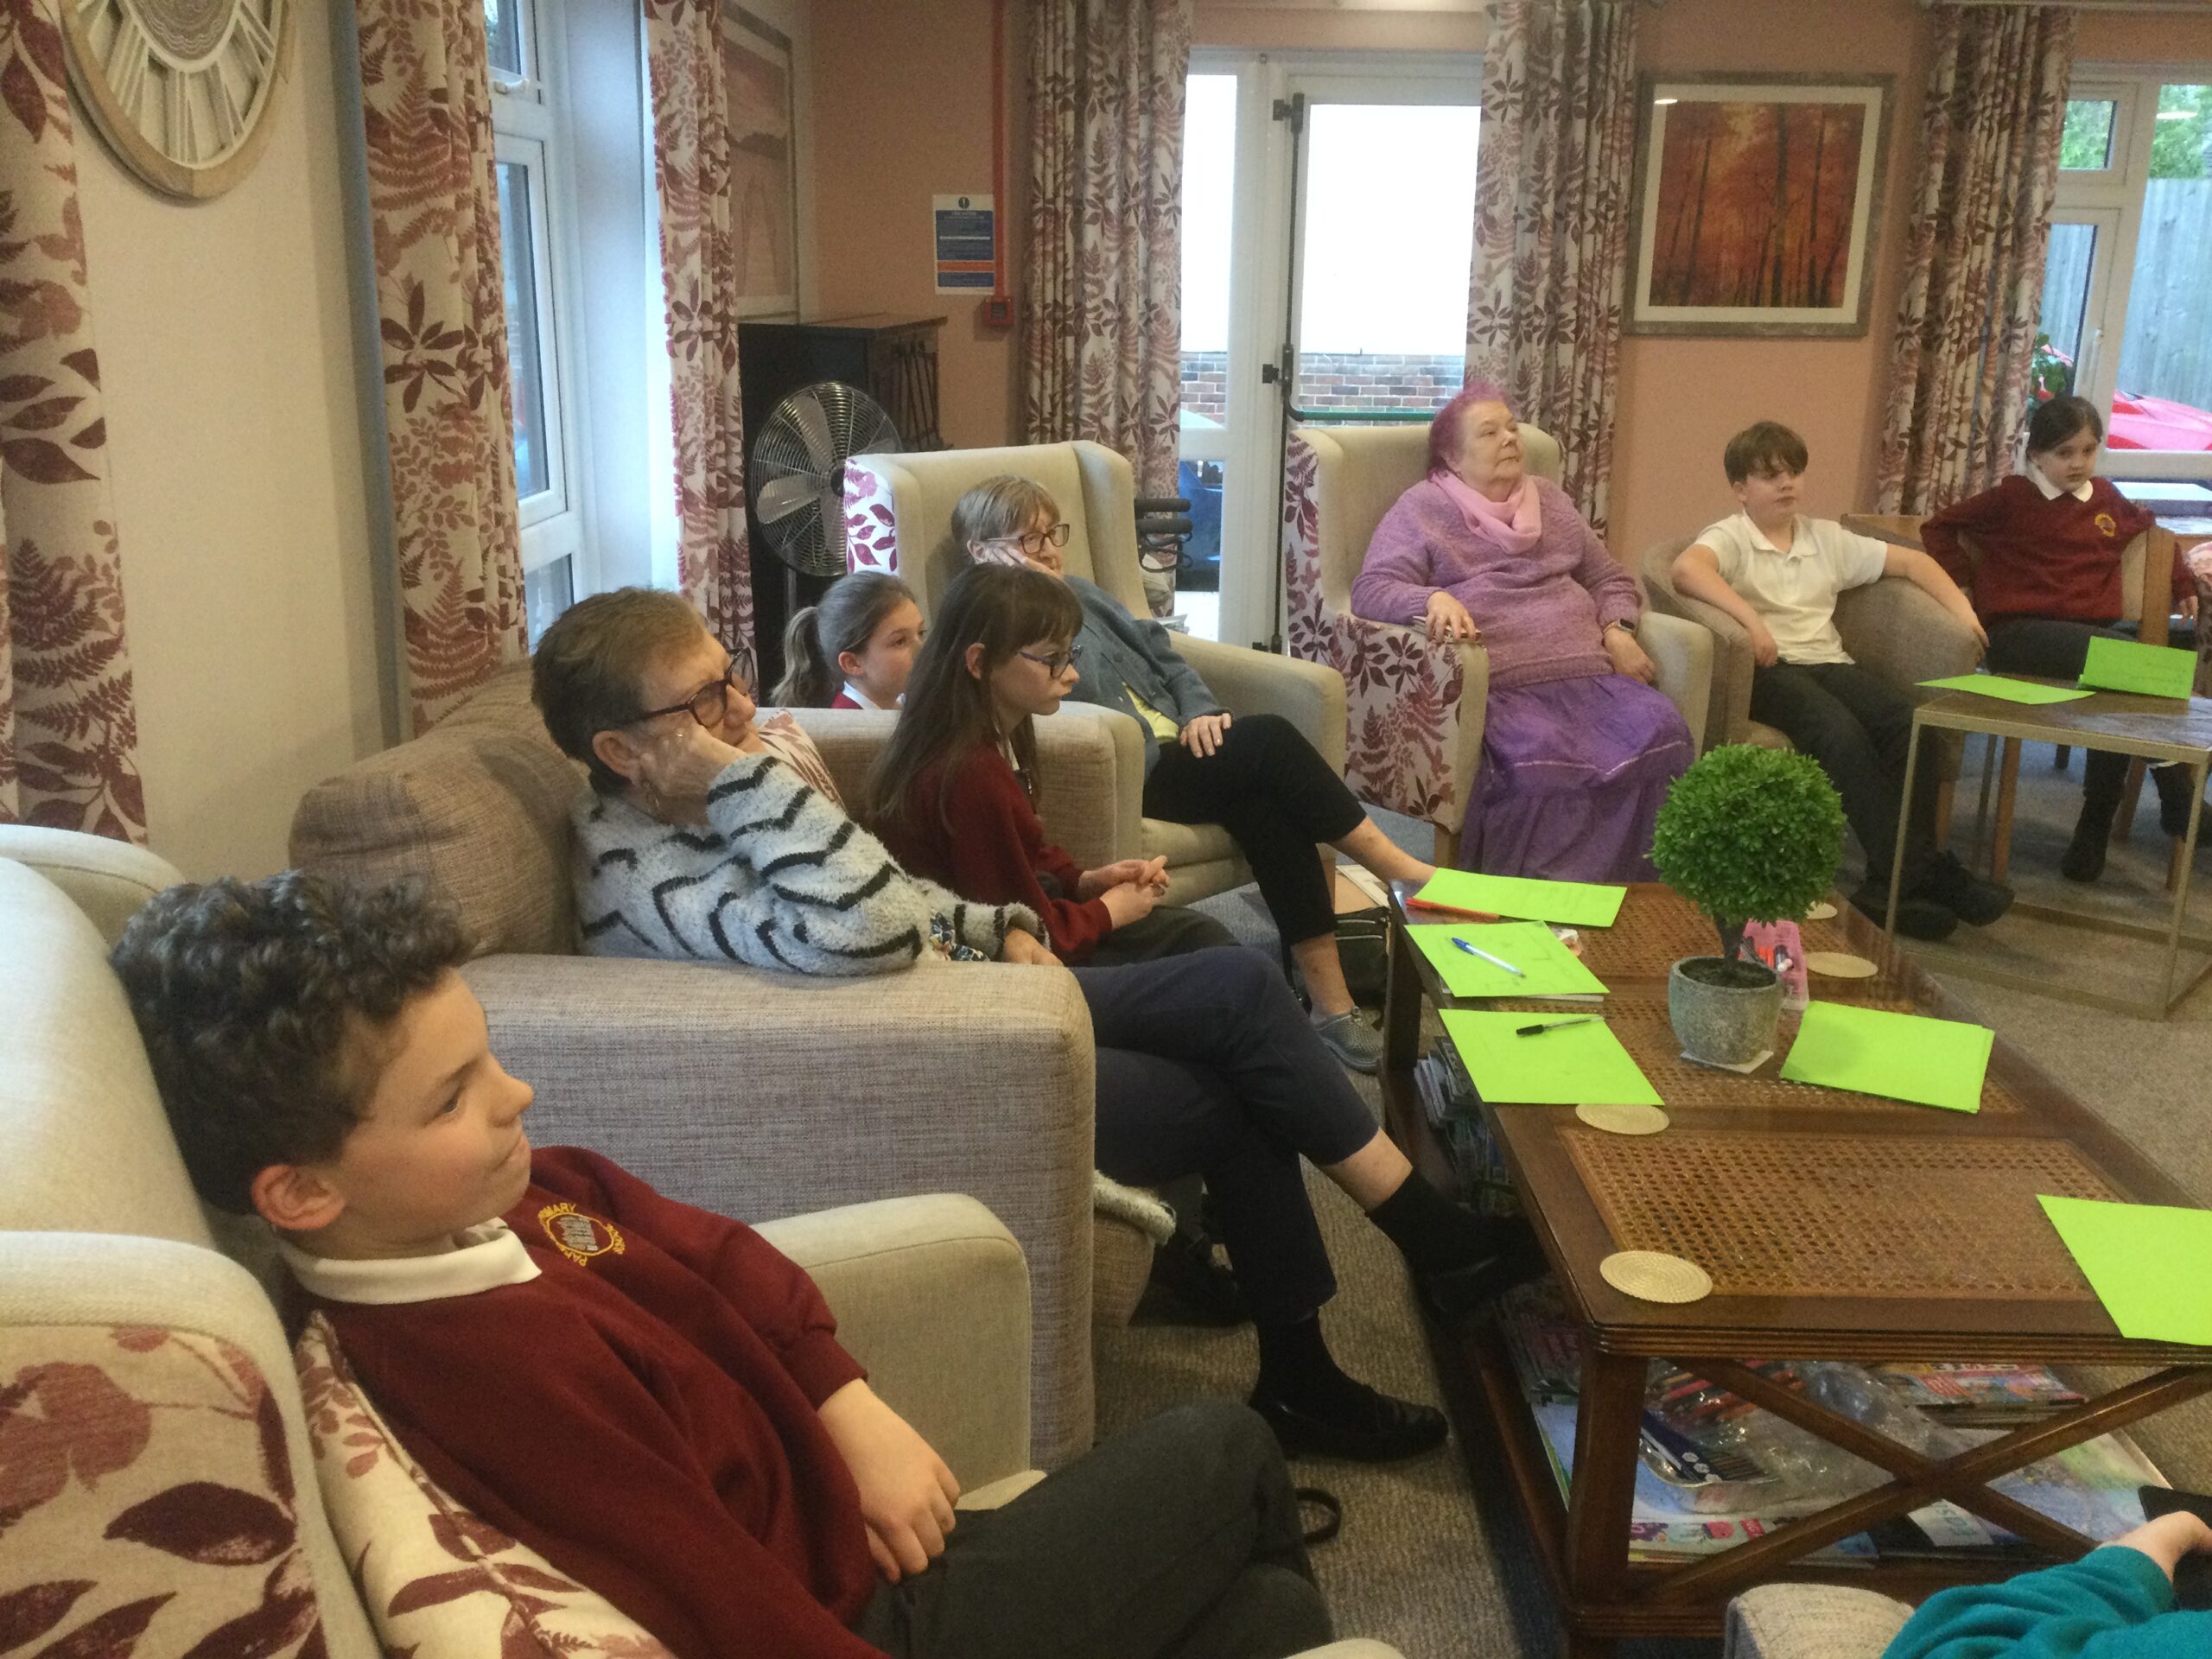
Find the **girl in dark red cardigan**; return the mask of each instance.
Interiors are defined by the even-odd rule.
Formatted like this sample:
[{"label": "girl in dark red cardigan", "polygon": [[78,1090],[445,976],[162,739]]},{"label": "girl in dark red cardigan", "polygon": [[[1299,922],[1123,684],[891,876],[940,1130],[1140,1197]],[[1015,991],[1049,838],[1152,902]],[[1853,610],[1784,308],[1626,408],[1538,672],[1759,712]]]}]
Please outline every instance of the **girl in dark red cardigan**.
[{"label": "girl in dark red cardigan", "polygon": [[[1924,548],[1970,596],[1988,634],[1987,665],[1993,671],[2072,680],[2080,675],[2092,636],[2133,639],[2133,627],[2122,631],[2121,555],[2156,520],[2094,472],[2104,428],[2095,406],[2078,397],[2063,397],[2038,405],[2027,423],[2027,472],[1930,516],[1923,525]],[[2071,842],[2061,861],[2062,874],[2078,881],[2094,881],[2102,872],[2109,834],[2121,796],[2129,757],[2111,751],[2087,751],[2083,803]],[[2171,836],[2185,832],[2190,804],[2186,767],[2154,768],[2164,830]],[[2193,619],[2196,607],[2194,584],[2176,548],[2167,577],[2176,608]],[[1962,536],[1971,535],[1982,553],[1977,569],[1961,546]]]},{"label": "girl in dark red cardigan", "polygon": [[962,573],[945,594],[931,641],[917,658],[897,731],[878,761],[868,794],[874,827],[903,867],[978,903],[985,893],[1017,893],[1046,920],[1051,949],[1066,963],[1099,965],[1151,959],[1236,942],[1225,927],[1200,912],[1160,905],[1167,887],[1164,859],[1128,859],[1088,871],[1046,836],[1038,816],[1033,716],[1056,711],[1074,676],[1070,646],[1081,622],[1080,605],[1065,585],[1031,570],[981,565]]},{"label": "girl in dark red cardigan", "polygon": [[856,572],[835,582],[817,605],[800,610],[787,626],[785,640],[786,673],[773,692],[778,706],[896,710],[926,632],[914,594],[901,579],[883,572]]}]

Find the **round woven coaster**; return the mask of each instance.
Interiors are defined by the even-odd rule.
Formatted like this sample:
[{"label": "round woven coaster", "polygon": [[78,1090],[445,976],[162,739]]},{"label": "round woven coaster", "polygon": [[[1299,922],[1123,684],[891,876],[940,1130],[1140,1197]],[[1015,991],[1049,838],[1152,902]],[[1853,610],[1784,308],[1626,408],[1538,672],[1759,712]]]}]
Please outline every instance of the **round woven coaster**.
[{"label": "round woven coaster", "polygon": [[1663,1253],[1641,1250],[1614,1253],[1599,1262],[1600,1274],[1615,1288],[1637,1299],[1662,1303],[1678,1304],[1697,1301],[1712,1294],[1713,1283],[1704,1269],[1681,1257]]},{"label": "round woven coaster", "polygon": [[1622,1135],[1637,1135],[1656,1134],[1669,1126],[1668,1116],[1657,1107],[1642,1103],[1586,1104],[1577,1105],[1574,1115],[1583,1122],[1599,1129]]},{"label": "round woven coaster", "polygon": [[1876,963],[1852,953],[1834,951],[1811,951],[1806,955],[1805,964],[1809,972],[1824,976],[1850,979],[1872,977],[1879,971]]},{"label": "round woven coaster", "polygon": [[1830,902],[1823,900],[1815,903],[1807,912],[1803,919],[1807,922],[1817,922],[1832,918],[1838,914],[1837,906]]}]

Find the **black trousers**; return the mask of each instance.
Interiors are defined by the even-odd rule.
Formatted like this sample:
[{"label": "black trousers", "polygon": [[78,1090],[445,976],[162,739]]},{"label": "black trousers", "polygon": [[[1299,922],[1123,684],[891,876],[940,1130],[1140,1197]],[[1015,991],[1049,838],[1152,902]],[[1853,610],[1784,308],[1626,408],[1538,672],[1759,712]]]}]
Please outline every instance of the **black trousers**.
[{"label": "black trousers", "polygon": [[[1885,884],[1893,861],[1914,704],[1905,694],[1871,671],[1852,664],[1777,664],[1754,667],[1749,711],[1751,718],[1784,732],[1796,748],[1818,762],[1841,798],[1844,812],[1866,855],[1868,879]],[[1904,890],[1910,892],[1924,869],[1930,847],[1936,773],[1931,755],[1917,768],[1912,814],[1907,828]]]},{"label": "black trousers", "polygon": [[999,1510],[961,1514],[941,1557],[924,1573],[879,1588],[852,1627],[858,1637],[899,1659],[1281,1659],[1332,1640],[1331,1621],[1306,1559],[1295,1498],[1281,1453],[1261,1419],[1243,1405],[1213,1402],[1177,1408],[1110,1440]]},{"label": "black trousers", "polygon": [[[2135,630],[2059,619],[2012,617],[1990,623],[1986,665],[1993,671],[2075,680],[2083,669],[2091,638],[2135,639]],[[2107,828],[2117,812],[2130,757],[2116,752],[2087,749],[2082,817]]]},{"label": "black trousers", "polygon": [[1219,823],[1237,842],[1287,946],[1333,932],[1334,913],[1329,880],[1316,850],[1317,844],[1338,841],[1357,829],[1366,815],[1357,799],[1294,726],[1278,715],[1262,715],[1234,720],[1213,755],[1201,758],[1176,743],[1163,743],[1145,786],[1141,804],[1147,816],[1179,823]]},{"label": "black trousers", "polygon": [[1205,913],[1181,906],[1162,905],[1137,921],[1116,927],[1098,943],[1082,965],[1104,967],[1155,961],[1206,949],[1236,946],[1236,937],[1223,924]]},{"label": "black trousers", "polygon": [[1256,1320],[1281,1324],[1310,1316],[1335,1293],[1335,1280],[1305,1187],[1300,1156],[1323,1166],[1345,1160],[1378,1133],[1376,1120],[1319,1038],[1278,970],[1256,951],[1228,947],[1130,967],[1073,969],[1091,1015],[1096,1045],[1096,1166],[1115,1179],[1150,1186],[1196,1173],[1205,1179],[1209,1230],[1223,1243]]}]

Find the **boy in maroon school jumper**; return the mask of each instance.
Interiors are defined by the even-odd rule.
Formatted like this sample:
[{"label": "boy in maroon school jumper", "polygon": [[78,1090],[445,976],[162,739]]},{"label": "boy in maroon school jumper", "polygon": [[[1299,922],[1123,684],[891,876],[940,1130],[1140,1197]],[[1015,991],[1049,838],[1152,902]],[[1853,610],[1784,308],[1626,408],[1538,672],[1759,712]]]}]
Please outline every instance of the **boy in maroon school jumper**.
[{"label": "boy in maroon school jumper", "polygon": [[532,1094],[490,1053],[484,1011],[456,970],[468,951],[454,918],[403,887],[358,892],[294,874],[169,889],[136,917],[113,953],[188,1171],[205,1200],[268,1220],[307,1304],[327,1315],[356,1373],[410,1452],[449,1495],[606,1598],[683,1659],[1030,1658],[1033,1654],[1284,1656],[1329,1639],[1329,1620],[1304,1558],[1295,1501],[1274,1437],[1249,1408],[1221,1403],[1180,1408],[1109,1442],[1001,1510],[955,1518],[956,1478],[920,1436],[872,1392],[809,1276],[744,1224],[665,1198],[601,1156],[576,1147],[532,1150],[520,1122]]}]

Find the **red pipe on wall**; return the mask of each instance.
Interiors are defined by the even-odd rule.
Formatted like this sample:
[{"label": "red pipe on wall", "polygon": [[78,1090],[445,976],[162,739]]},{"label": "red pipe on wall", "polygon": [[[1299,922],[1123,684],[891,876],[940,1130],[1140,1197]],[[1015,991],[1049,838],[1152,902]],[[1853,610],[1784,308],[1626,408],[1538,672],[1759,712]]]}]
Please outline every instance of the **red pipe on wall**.
[{"label": "red pipe on wall", "polygon": [[1007,207],[1005,128],[1006,124],[1007,82],[1005,57],[1006,0],[993,0],[991,26],[992,175],[994,196],[994,289],[984,308],[984,321],[991,326],[1006,327],[1013,323],[1013,310],[1007,288],[1005,246]]}]

